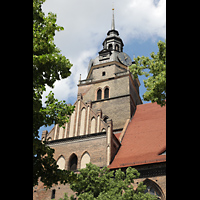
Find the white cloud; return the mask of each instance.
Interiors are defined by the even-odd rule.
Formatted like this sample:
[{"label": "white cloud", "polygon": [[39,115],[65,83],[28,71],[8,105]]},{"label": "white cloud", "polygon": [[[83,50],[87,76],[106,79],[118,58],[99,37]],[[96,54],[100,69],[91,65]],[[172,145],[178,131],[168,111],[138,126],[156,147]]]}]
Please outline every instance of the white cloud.
[{"label": "white cloud", "polygon": [[[105,38],[108,31],[111,27],[112,10],[111,9],[113,0],[75,0],[71,1],[61,0],[47,0],[43,6],[43,10],[46,14],[50,11],[57,14],[57,24],[64,27],[64,31],[57,32],[55,36],[55,42],[57,46],[61,51],[62,54],[68,58],[73,65],[71,69],[72,75],[65,80],[56,81],[53,91],[55,93],[55,97],[61,100],[65,100],[68,102],[73,100],[72,105],[77,97],[77,84],[81,73],[82,79],[85,79],[87,74],[87,69],[90,58],[95,58],[100,50],[102,49],[102,43]],[[144,40],[151,38],[152,39],[159,37],[165,38],[166,24],[166,0],[122,0],[115,0],[115,27],[119,32],[120,36],[125,44],[129,42],[133,39]],[[47,92],[44,93],[44,97],[48,94],[51,88],[47,88]],[[43,102],[45,101],[43,97]]]},{"label": "white cloud", "polygon": [[77,60],[73,59],[75,58],[70,59],[70,62],[73,63],[73,66],[70,71],[71,71],[71,75],[68,78],[57,81],[55,83],[54,89],[50,88],[51,87],[46,86],[46,92],[43,93],[43,100],[42,98],[43,106],[46,99],[45,97],[48,95],[51,90],[54,92],[56,98],[60,100],[65,100],[68,102],[66,103],[71,103],[73,104],[77,95],[78,88],[77,86],[80,75],[81,74],[82,79],[85,79],[87,75],[87,72],[88,64],[90,60],[90,58],[95,56],[94,51],[95,53],[97,49],[90,49],[92,50],[88,50],[82,51]]}]

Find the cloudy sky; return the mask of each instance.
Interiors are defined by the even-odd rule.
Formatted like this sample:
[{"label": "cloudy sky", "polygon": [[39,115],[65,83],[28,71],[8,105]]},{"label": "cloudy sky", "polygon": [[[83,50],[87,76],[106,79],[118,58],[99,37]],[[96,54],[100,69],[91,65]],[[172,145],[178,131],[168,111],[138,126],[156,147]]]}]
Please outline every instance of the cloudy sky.
[{"label": "cloudy sky", "polygon": [[[43,102],[45,101],[45,97],[51,89],[58,100],[66,100],[66,102],[72,104],[75,102],[77,95],[77,84],[81,73],[81,79],[85,79],[87,75],[87,69],[90,58],[95,58],[100,50],[102,50],[102,43],[105,38],[107,33],[111,29],[112,9],[114,3],[115,11],[115,29],[119,31],[120,36],[124,43],[124,50],[133,60],[133,55],[138,56],[150,56],[150,52],[158,52],[157,42],[160,40],[164,41],[166,37],[166,0],[46,0],[42,8],[45,13],[52,12],[57,14],[57,24],[64,27],[64,31],[57,32],[55,36],[55,43],[60,50],[62,55],[66,56],[74,66],[71,69],[72,75],[65,79],[56,82],[54,89],[48,88],[47,89],[43,96]],[[142,81],[145,77],[140,77],[139,79],[141,83],[140,90],[140,97],[145,91]]]}]

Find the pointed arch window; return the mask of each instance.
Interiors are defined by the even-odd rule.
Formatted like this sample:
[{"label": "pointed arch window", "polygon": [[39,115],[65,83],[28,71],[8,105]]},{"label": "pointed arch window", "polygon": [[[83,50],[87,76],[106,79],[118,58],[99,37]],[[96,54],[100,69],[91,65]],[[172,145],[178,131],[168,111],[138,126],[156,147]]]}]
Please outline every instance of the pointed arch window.
[{"label": "pointed arch window", "polygon": [[62,170],[65,169],[65,158],[62,156],[61,155],[57,161],[57,165],[60,166],[58,168]]},{"label": "pointed arch window", "polygon": [[85,129],[84,131],[85,127],[84,129],[85,125],[86,117],[86,109],[84,106],[81,111],[81,115],[80,128],[80,135],[84,135],[85,133]]},{"label": "pointed arch window", "polygon": [[81,160],[81,169],[86,167],[86,164],[90,162],[90,156],[88,152],[85,152],[82,157]]},{"label": "pointed arch window", "polygon": [[103,99],[102,98],[102,90],[100,89],[98,89],[97,94],[97,100]]},{"label": "pointed arch window", "polygon": [[109,98],[109,88],[105,88],[104,93],[104,98]]},{"label": "pointed arch window", "polygon": [[164,194],[162,190],[159,186],[158,184],[153,181],[149,179],[147,179],[142,183],[147,186],[145,191],[143,192],[145,193],[149,193],[156,196],[158,198],[156,199],[161,199],[161,200],[165,199],[164,196]]},{"label": "pointed arch window", "polygon": [[74,154],[72,154],[69,160],[69,170],[73,171],[77,170],[77,160],[78,160],[76,155]]},{"label": "pointed arch window", "polygon": [[96,131],[96,120],[94,116],[91,120],[91,133],[95,133]]}]

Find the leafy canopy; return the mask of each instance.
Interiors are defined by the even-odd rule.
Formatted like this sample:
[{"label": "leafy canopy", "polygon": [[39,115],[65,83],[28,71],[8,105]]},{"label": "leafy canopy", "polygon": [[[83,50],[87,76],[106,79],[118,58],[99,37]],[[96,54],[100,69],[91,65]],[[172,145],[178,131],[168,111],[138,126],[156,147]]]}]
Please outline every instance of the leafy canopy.
[{"label": "leafy canopy", "polygon": [[78,170],[81,172],[77,176],[76,181],[69,186],[77,194],[71,196],[71,200],[76,199],[83,200],[87,199],[88,200],[157,200],[156,196],[151,195],[148,193],[144,194],[146,186],[141,182],[135,191],[133,187],[134,179],[139,178],[140,173],[136,169],[131,167],[127,168],[125,174],[121,169],[117,170],[114,175],[114,171],[110,171],[106,166],[101,169],[95,165],[90,163],[86,164],[86,168]]},{"label": "leafy canopy", "polygon": [[45,0],[34,0],[33,3],[33,186],[38,184],[38,177],[43,182],[46,187],[51,187],[53,183],[57,184],[58,182],[65,183],[73,177],[71,173],[65,170],[60,170],[56,164],[56,161],[53,157],[54,150],[47,146],[39,140],[39,128],[44,125],[59,124],[60,127],[69,120],[69,116],[74,111],[74,106],[68,106],[65,101],[59,101],[55,99],[54,94],[50,92],[45,103],[46,107],[42,107],[42,95],[45,90],[46,92],[45,86],[47,85],[53,89],[55,81],[60,79],[66,78],[71,74],[70,69],[72,65],[68,59],[60,53],[60,51],[54,43],[55,32],[58,31],[64,30],[64,28],[56,24],[56,14],[49,12],[47,17],[43,12],[41,7]]},{"label": "leafy canopy", "polygon": [[[134,64],[129,67],[134,77],[134,78],[138,78],[138,75],[144,75],[149,78],[145,80],[144,81],[144,85],[147,89],[143,96],[144,100],[147,101],[157,102],[161,107],[165,105],[166,103],[166,39],[165,42],[160,41],[157,43],[158,45],[159,50],[157,54],[153,52],[150,54],[152,59],[148,57],[142,56],[143,57],[138,56],[135,60],[135,64]],[[152,74],[151,76],[149,75]]]}]

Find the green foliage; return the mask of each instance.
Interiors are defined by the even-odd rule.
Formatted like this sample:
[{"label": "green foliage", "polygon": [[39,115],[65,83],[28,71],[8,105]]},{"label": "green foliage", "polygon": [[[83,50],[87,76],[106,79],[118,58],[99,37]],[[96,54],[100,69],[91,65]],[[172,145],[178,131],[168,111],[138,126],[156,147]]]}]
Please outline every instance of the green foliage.
[{"label": "green foliage", "polygon": [[80,173],[77,175],[76,182],[70,185],[71,189],[77,194],[70,199],[89,200],[157,200],[156,196],[151,195],[147,193],[145,195],[144,193],[146,186],[141,182],[138,186],[135,191],[132,185],[134,183],[134,179],[139,178],[140,173],[136,169],[131,167],[127,168],[126,173],[120,170],[122,169],[117,170],[114,175],[114,171],[110,171],[106,166],[101,169],[95,165],[90,163],[86,164],[86,168],[80,169]]},{"label": "green foliage", "polygon": [[[143,96],[144,100],[147,101],[157,102],[161,107],[165,105],[166,103],[166,39],[165,42],[160,41],[157,43],[158,45],[159,50],[157,54],[153,52],[150,54],[152,59],[149,59],[149,57],[142,56],[142,57],[138,56],[135,60],[135,64],[134,64],[129,67],[134,77],[134,78],[138,78],[138,75],[144,75],[149,78],[145,80],[144,81],[144,85],[147,89]],[[152,76],[149,75],[152,74]]]},{"label": "green foliage", "polygon": [[60,80],[62,78],[67,78],[71,74],[70,69],[72,65],[68,59],[60,53],[60,51],[54,43],[55,30],[56,31],[64,30],[64,28],[56,24],[56,14],[50,13],[45,17],[41,7],[45,0],[34,0],[33,3],[33,186],[37,184],[39,176],[46,187],[51,187],[53,183],[57,184],[58,182],[65,183],[70,180],[73,176],[71,173],[64,170],[59,170],[55,160],[53,157],[54,150],[42,143],[39,139],[38,131],[40,127],[44,125],[59,124],[60,127],[66,122],[68,122],[69,116],[74,111],[74,106],[69,106],[63,101],[58,102],[58,100],[54,98],[54,94],[50,92],[45,103],[46,103],[46,107],[42,107],[42,95],[45,90],[46,92],[45,86],[47,85],[52,88],[53,88],[56,80]]},{"label": "green foliage", "polygon": [[[74,108],[74,106],[67,106],[67,104],[65,104],[65,101],[62,101],[58,102],[58,100],[54,98],[54,92],[53,94],[51,90],[49,94],[47,97],[47,101],[45,101],[46,106],[45,108],[41,108],[40,111],[45,117],[46,115],[45,122],[44,120],[45,124],[43,125],[59,124],[60,128],[61,126],[61,125],[67,122],[69,122],[69,118],[65,116],[67,115],[65,114],[70,114],[73,112]],[[64,125],[63,128],[65,129]]]}]

